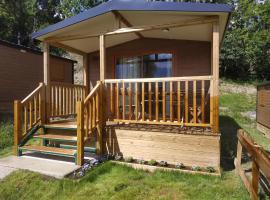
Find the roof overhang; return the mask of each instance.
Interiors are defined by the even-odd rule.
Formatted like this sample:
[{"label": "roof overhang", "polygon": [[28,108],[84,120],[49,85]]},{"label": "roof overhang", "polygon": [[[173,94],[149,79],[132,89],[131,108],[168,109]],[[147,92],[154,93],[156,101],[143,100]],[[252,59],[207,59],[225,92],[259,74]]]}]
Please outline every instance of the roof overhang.
[{"label": "roof overhang", "polygon": [[75,16],[48,27],[33,34],[33,38],[42,41],[47,41],[56,44],[69,47],[87,53],[99,50],[99,35],[106,35],[106,47],[113,46],[139,38],[151,38],[174,39],[184,40],[211,41],[212,29],[212,20],[219,20],[220,30],[220,41],[222,41],[230,16],[232,10],[231,6],[224,4],[190,3],[168,2],[149,2],[142,0],[135,1],[125,0],[112,0],[81,13]]}]

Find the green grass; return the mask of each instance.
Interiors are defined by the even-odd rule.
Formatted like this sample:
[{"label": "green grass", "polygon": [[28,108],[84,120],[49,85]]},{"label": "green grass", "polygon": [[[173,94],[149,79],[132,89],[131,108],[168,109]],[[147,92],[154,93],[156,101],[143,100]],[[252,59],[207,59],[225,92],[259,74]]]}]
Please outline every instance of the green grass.
[{"label": "green grass", "polygon": [[224,174],[222,178],[199,175],[192,175],[175,172],[167,172],[159,171],[152,173],[132,169],[128,167],[108,162],[87,173],[86,176],[79,180],[64,179],[60,180],[51,179],[38,174],[25,171],[19,171],[12,174],[3,181],[0,185],[0,199],[6,200],[25,199],[23,200],[34,199],[77,199],[113,199],[117,200],[126,199],[192,199],[196,200],[225,199],[238,199],[244,200],[249,198],[248,194],[237,176],[233,172]]}]

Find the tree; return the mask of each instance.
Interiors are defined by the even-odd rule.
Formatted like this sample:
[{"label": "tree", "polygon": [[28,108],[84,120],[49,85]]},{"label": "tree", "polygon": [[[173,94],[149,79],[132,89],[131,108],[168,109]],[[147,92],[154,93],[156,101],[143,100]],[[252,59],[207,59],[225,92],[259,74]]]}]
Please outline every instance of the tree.
[{"label": "tree", "polygon": [[264,4],[259,4],[253,0],[238,0],[236,6],[236,8],[232,16],[231,22],[225,38],[221,54],[221,75],[228,78],[247,79],[253,78],[270,80],[270,31],[269,33],[270,25],[270,1],[266,0]]}]

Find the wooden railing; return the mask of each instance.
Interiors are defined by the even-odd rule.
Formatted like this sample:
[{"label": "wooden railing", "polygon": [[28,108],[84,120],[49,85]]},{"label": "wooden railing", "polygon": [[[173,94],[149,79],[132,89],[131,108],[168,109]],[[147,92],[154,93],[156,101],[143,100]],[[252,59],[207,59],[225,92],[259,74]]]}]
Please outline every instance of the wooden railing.
[{"label": "wooden railing", "polygon": [[[238,132],[237,158],[235,160],[235,166],[246,188],[250,194],[251,199],[255,200],[259,199],[258,196],[259,183],[260,177],[264,177],[264,181],[267,181],[269,186],[270,178],[270,157],[264,149],[260,146],[255,143],[244,131],[240,129]],[[250,182],[241,165],[242,156],[242,152],[244,148],[251,157],[252,161],[252,170],[251,177],[252,175],[251,182]]]},{"label": "wooden railing", "polygon": [[161,78],[124,79],[117,79],[105,80],[105,87],[109,111],[109,119],[120,122],[144,123],[159,124],[170,124],[190,126],[210,127],[213,119],[213,105],[211,101],[212,83],[212,76],[196,76],[194,77],[183,77]]},{"label": "wooden railing", "polygon": [[50,101],[49,114],[50,112],[49,117],[62,117],[76,114],[76,102],[79,101],[83,101],[85,98],[86,91],[86,87],[82,85],[77,85],[66,83],[56,83],[54,82],[50,84]]},{"label": "wooden railing", "polygon": [[90,134],[93,133],[94,129],[98,129],[97,132],[97,143],[96,147],[98,155],[100,152],[102,139],[101,137],[100,122],[102,113],[101,112],[101,92],[102,84],[99,82],[91,91],[89,95],[86,97],[84,101],[78,101],[76,106],[77,114],[77,164],[82,166],[84,154],[83,148],[84,150],[84,139],[90,137]]},{"label": "wooden railing", "polygon": [[45,114],[44,116],[45,106],[45,87],[43,83],[40,83],[38,87],[30,94],[23,100],[21,101],[16,100],[14,103],[14,142],[16,154],[17,154],[17,148],[21,141],[32,128],[40,122],[44,122]]}]

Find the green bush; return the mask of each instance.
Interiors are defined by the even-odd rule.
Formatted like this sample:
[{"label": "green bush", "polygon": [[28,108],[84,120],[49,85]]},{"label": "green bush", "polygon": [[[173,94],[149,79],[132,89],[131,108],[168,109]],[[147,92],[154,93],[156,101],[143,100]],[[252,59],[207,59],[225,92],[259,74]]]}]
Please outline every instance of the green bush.
[{"label": "green bush", "polygon": [[212,173],[214,173],[216,171],[214,167],[210,166],[206,167],[207,172]]},{"label": "green bush", "polygon": [[148,164],[153,166],[157,164],[157,161],[153,159],[152,158],[149,162],[148,160]]},{"label": "green bush", "polygon": [[1,122],[0,125],[0,150],[2,150],[13,145],[13,124],[10,122]]}]

